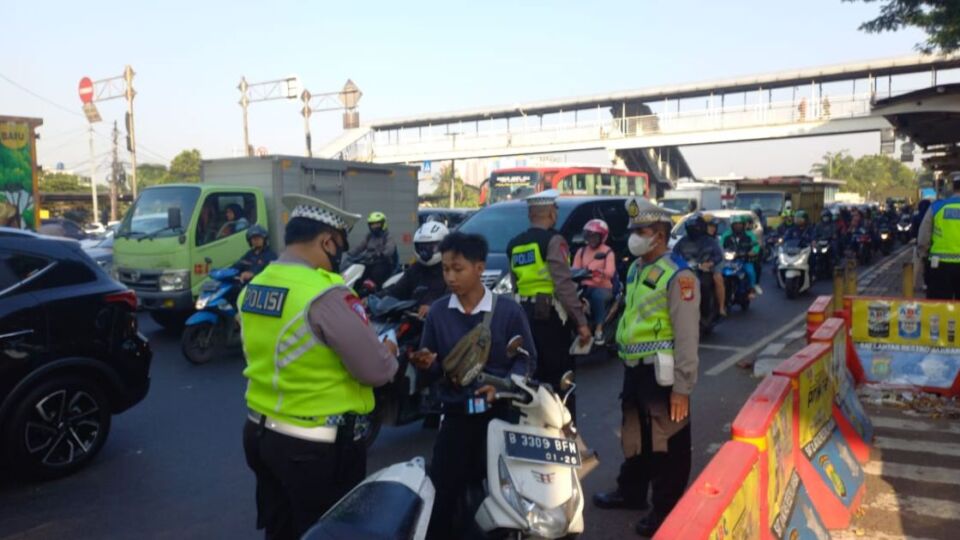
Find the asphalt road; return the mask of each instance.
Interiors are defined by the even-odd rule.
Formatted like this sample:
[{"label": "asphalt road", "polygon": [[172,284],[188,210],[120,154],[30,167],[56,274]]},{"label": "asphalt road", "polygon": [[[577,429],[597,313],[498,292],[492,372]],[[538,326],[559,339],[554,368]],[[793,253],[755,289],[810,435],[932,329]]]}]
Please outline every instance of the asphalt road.
[{"label": "asphalt road", "polygon": [[[255,527],[254,478],[245,465],[241,443],[241,429],[245,418],[243,360],[239,355],[226,356],[201,367],[189,364],[181,355],[178,336],[165,332],[144,316],[141,320],[144,333],[151,339],[154,352],[151,392],[143,403],[114,419],[112,432],[104,450],[91,466],[69,478],[42,484],[18,484],[0,478],[0,538],[260,538]],[[693,416],[694,476],[698,474],[721,443],[729,439],[729,424],[758,381],[732,363],[735,359],[762,346],[763,340],[789,328],[817,294],[829,293],[830,283],[823,282],[798,300],[788,301],[775,284],[768,267],[762,279],[765,292],[745,314],[734,308],[731,315],[701,347],[700,380],[692,399]],[[618,439],[620,417],[618,400],[622,369],[616,361],[591,359],[578,367],[579,425],[586,440],[600,452],[601,465],[583,481],[586,496],[613,486],[622,457]],[[370,452],[368,471],[416,456],[430,457],[434,433],[417,424],[398,428],[385,427]],[[585,513],[586,530],[583,538],[631,538],[637,512],[596,510],[588,501]]]}]

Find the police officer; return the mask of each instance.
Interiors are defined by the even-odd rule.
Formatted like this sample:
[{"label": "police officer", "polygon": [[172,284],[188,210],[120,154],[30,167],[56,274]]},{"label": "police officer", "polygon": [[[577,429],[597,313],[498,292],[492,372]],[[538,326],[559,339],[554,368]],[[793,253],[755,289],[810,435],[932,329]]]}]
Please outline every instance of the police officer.
[{"label": "police officer", "polygon": [[397,369],[395,342],[380,342],[368,323],[362,305],[336,272],[347,246],[347,233],[358,218],[311,196],[287,195],[282,200],[292,210],[285,231],[285,248],[278,259],[253,278],[239,298],[244,352],[247,364],[243,374],[248,380],[246,399],[249,411],[244,431],[244,447],[248,465],[256,475],[257,528],[265,530],[266,538],[298,538],[332,505],[365,477],[366,471],[366,448],[355,439],[362,429],[364,416],[374,409],[373,388],[390,381]]},{"label": "police officer", "polygon": [[[557,190],[546,190],[526,198],[530,228],[511,240],[507,247],[515,291],[529,319],[536,349],[540,360],[537,364],[536,378],[557,388],[564,372],[576,369],[570,351],[569,331],[565,327],[570,320],[576,325],[579,344],[588,345],[592,336],[571,274],[568,243],[555,228],[557,221]],[[571,395],[567,405],[575,418],[575,398]]]},{"label": "police officer", "polygon": [[621,435],[625,460],[621,467],[616,490],[594,495],[594,503],[601,508],[646,508],[648,487],[652,488],[652,509],[636,526],[636,533],[651,537],[684,493],[691,467],[690,395],[696,382],[698,365],[700,289],[695,276],[682,258],[671,253],[667,247],[672,223],[668,213],[642,198],[632,198],[627,203],[632,233],[628,241],[629,250],[639,258],[631,264],[627,276],[624,313],[617,331],[618,350],[625,367],[621,398],[623,415]]},{"label": "police officer", "polygon": [[953,193],[951,197],[933,202],[919,226],[917,246],[919,256],[925,260],[925,265],[929,269],[925,276],[927,287],[927,297],[931,299],[952,300],[960,300],[960,172],[952,172],[949,177],[952,184]]}]

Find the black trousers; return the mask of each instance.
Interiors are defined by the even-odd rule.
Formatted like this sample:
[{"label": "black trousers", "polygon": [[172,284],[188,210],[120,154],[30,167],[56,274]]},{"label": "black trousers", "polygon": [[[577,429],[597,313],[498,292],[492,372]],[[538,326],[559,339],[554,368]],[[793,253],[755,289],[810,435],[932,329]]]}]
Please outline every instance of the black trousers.
[{"label": "black trousers", "polygon": [[338,436],[338,442],[332,444],[307,441],[273,432],[249,420],[244,425],[243,440],[247,464],[256,477],[257,529],[265,529],[265,539],[299,539],[328,509],[366,476],[366,447],[356,443],[348,436]]},{"label": "black trousers", "polygon": [[930,267],[925,276],[927,288],[927,299],[950,300],[960,300],[960,263],[946,263],[941,261],[937,268]]},{"label": "black trousers", "polygon": [[[534,308],[532,303],[523,303],[526,312],[535,344],[537,355],[537,364],[534,376],[539,381],[549,383],[555,390],[559,391],[559,383],[564,373],[568,371],[575,371],[575,362],[569,352],[573,337],[568,327],[563,323],[555,310],[550,308],[549,318],[538,320],[534,315]],[[576,419],[576,393],[570,395],[567,404],[573,418]]]},{"label": "black trousers", "polygon": [[654,452],[654,437],[658,436],[654,424],[656,422],[669,422],[669,418],[657,418],[653,415],[669,414],[669,398],[672,388],[660,386],[656,383],[653,366],[640,366],[634,370],[626,370],[637,377],[625,376],[623,399],[632,401],[639,413],[641,441],[641,452],[625,460],[621,466],[617,481],[619,490],[627,500],[646,501],[648,489],[652,488],[651,504],[656,515],[662,519],[672,510],[682,496],[688,483],[692,464],[692,443],[690,422],[669,436],[666,441],[666,452]]},{"label": "black trousers", "polygon": [[473,521],[475,509],[463,504],[467,490],[473,486],[482,487],[482,482],[486,477],[486,435],[488,422],[496,416],[492,411],[482,415],[448,414],[444,416],[436,439],[429,474],[435,489],[435,498],[427,535],[427,540],[444,540],[462,538]]}]

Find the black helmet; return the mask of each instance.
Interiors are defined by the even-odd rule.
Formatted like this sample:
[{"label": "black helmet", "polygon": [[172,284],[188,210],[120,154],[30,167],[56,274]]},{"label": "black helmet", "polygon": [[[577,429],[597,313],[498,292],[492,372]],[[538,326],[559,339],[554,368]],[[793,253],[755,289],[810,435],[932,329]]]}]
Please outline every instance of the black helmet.
[{"label": "black helmet", "polygon": [[251,241],[254,236],[259,236],[264,238],[265,244],[269,243],[269,238],[267,230],[259,224],[255,224],[246,230],[246,240],[248,244],[251,244]]},{"label": "black helmet", "polygon": [[686,224],[686,231],[689,236],[694,239],[697,238],[706,232],[707,223],[702,214],[697,212],[693,217],[688,220]]}]

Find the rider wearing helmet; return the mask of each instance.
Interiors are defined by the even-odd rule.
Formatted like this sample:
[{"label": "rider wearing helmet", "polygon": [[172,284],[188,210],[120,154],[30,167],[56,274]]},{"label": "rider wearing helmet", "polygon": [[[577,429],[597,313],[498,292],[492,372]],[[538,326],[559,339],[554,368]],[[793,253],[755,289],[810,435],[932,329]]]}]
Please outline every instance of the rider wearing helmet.
[{"label": "rider wearing helmet", "polygon": [[572,268],[588,270],[592,277],[583,281],[585,296],[590,306],[592,323],[594,327],[595,343],[602,345],[604,343],[603,326],[608,310],[608,305],[613,295],[613,281],[616,276],[616,257],[612,249],[605,244],[609,234],[609,228],[606,222],[600,219],[592,219],[586,223],[583,229],[583,235],[586,245],[578,250],[574,258]]},{"label": "rider wearing helmet", "polygon": [[398,265],[398,255],[397,246],[388,232],[386,215],[381,212],[375,211],[368,215],[368,225],[369,233],[361,243],[348,252],[348,257],[353,260],[357,260],[366,266],[363,279],[370,279],[379,287],[391,274]]},{"label": "rider wearing helmet", "polygon": [[246,239],[250,249],[231,267],[236,269],[240,272],[239,279],[245,283],[249,281],[258,274],[271,262],[277,259],[277,255],[269,248],[269,239],[267,230],[259,224],[255,224],[246,230]]},{"label": "rider wearing helmet", "polygon": [[802,241],[808,243],[813,241],[814,235],[814,230],[810,225],[808,213],[804,210],[798,210],[794,216],[794,226],[789,229],[785,236],[785,240],[798,238]]},{"label": "rider wearing helmet", "polygon": [[686,222],[686,235],[678,241],[672,251],[681,255],[686,261],[694,261],[707,266],[702,270],[713,272],[714,289],[720,316],[726,316],[725,297],[723,278],[721,272],[721,264],[723,255],[717,238],[708,234],[708,220],[713,221],[712,215],[697,213]]},{"label": "rider wearing helmet", "polygon": [[444,280],[440,251],[438,249],[441,242],[449,233],[448,228],[442,223],[434,221],[425,222],[414,234],[414,244],[416,255],[416,261],[407,269],[396,283],[384,289],[378,296],[390,296],[401,300],[414,299],[414,292],[417,288],[422,286],[426,288],[422,295],[418,294],[416,299],[420,302],[418,314],[421,318],[426,316],[432,303],[447,293],[447,286]]},{"label": "rider wearing helmet", "polygon": [[757,217],[764,233],[767,231],[767,223],[766,218],[763,212],[761,205],[755,203],[751,205],[750,209]]},{"label": "rider wearing helmet", "polygon": [[762,290],[757,281],[757,270],[753,262],[760,253],[760,243],[752,231],[748,230],[747,226],[750,220],[748,215],[737,215],[732,218],[730,229],[721,236],[721,244],[724,250],[728,250],[738,254],[747,254],[744,258],[744,270],[748,277],[749,284],[752,290],[751,299],[757,294],[762,294]]},{"label": "rider wearing helmet", "polygon": [[781,214],[781,222],[777,229],[777,236],[780,238],[784,238],[785,234],[794,226],[794,216],[792,211],[786,208]]}]

